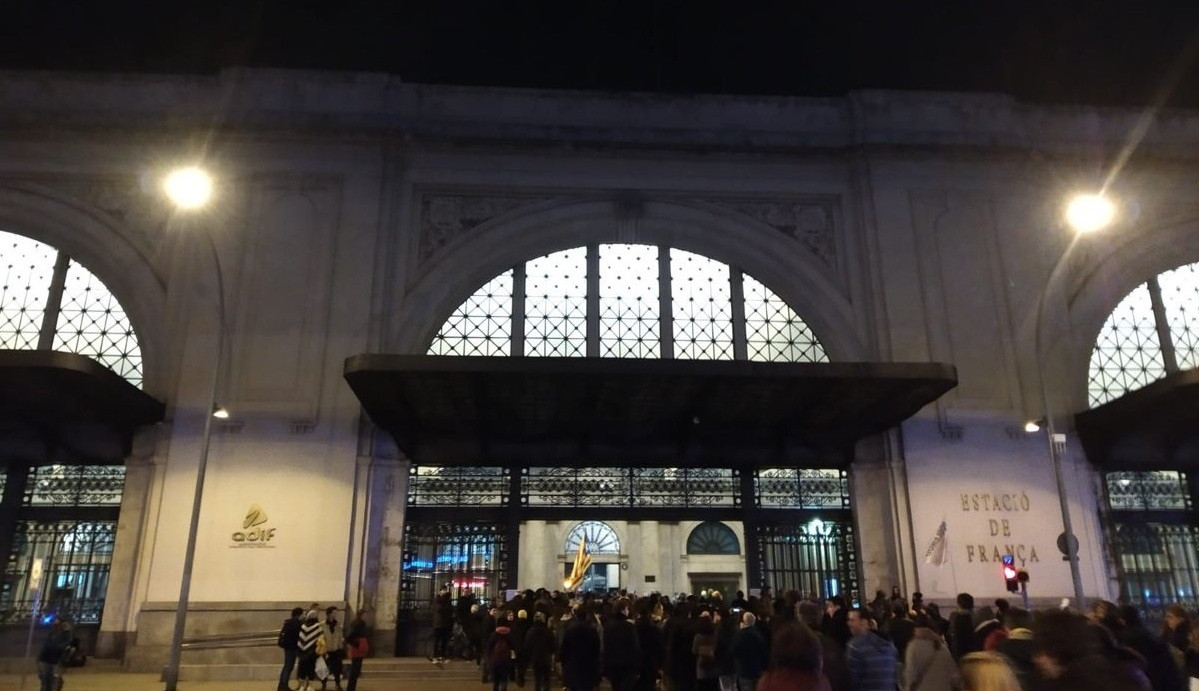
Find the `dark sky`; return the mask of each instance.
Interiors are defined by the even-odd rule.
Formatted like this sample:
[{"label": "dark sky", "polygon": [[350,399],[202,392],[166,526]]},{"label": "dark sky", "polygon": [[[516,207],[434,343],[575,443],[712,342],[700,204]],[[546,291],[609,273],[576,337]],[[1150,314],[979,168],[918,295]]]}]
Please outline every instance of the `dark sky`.
[{"label": "dark sky", "polygon": [[140,0],[0,0],[0,67],[211,74],[229,65],[386,71],[412,82],[597,89],[754,94],[839,95],[861,87],[1000,91],[1030,102],[1147,105],[1164,96],[1169,105],[1199,106],[1199,72],[1194,63],[1199,40],[1199,3],[1194,0],[1011,0],[1007,2],[894,0],[890,2],[669,0],[495,0],[275,2],[264,0],[164,0],[151,4]]}]

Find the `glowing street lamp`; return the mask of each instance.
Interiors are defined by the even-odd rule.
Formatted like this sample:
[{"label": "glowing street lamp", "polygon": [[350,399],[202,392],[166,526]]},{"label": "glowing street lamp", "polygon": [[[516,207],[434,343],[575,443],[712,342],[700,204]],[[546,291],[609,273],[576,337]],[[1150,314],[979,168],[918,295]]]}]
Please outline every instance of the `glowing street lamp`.
[{"label": "glowing street lamp", "polygon": [[[200,455],[197,467],[193,501],[181,577],[180,589],[167,668],[164,675],[165,691],[176,691],[177,685],[195,555],[195,550],[205,478],[211,443],[213,419],[227,419],[230,413],[217,403],[218,386],[222,375],[227,327],[223,273],[216,247],[210,234],[204,233],[216,272],[218,312],[217,343],[214,366],[204,418]],[[163,190],[179,211],[198,211],[209,202],[213,189],[213,179],[203,170],[195,166],[181,168],[171,172],[163,181]]]},{"label": "glowing street lamp", "polygon": [[1068,225],[1075,233],[1068,246],[1057,259],[1039,296],[1034,329],[1034,353],[1039,389],[1043,410],[1043,419],[1027,422],[1024,429],[1031,434],[1044,429],[1048,445],[1048,452],[1054,471],[1066,542],[1066,549],[1077,607],[1083,605],[1083,590],[1076,546],[1070,544],[1070,539],[1074,534],[1058,444],[1064,442],[1066,436],[1056,432],[1046,382],[1043,359],[1042,327],[1046,300],[1071,255],[1080,235],[1101,230],[1111,225],[1116,217],[1116,205],[1102,194],[1079,194],[1070,199],[1065,208],[1064,216]]}]

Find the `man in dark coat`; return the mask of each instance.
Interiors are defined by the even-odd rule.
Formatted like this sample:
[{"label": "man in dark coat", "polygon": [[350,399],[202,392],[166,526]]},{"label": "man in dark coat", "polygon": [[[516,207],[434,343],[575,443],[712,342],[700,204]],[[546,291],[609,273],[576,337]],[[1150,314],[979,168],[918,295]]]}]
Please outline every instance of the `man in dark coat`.
[{"label": "man in dark coat", "polygon": [[433,605],[433,611],[434,647],[431,659],[444,663],[448,657],[449,642],[452,630],[454,613],[450,592],[448,585],[443,587],[436,596]]},{"label": "man in dark coat", "polygon": [[1184,681],[1166,643],[1147,629],[1143,623],[1136,607],[1129,605],[1121,605],[1116,613],[1123,626],[1114,633],[1119,644],[1132,649],[1145,658],[1145,671],[1153,691],[1183,691]]},{"label": "man in dark coat", "polygon": [[638,633],[633,623],[628,620],[626,608],[614,613],[605,624],[603,631],[603,671],[610,681],[613,691],[631,691],[634,681],[641,666],[641,651]]},{"label": "man in dark coat", "polygon": [[756,616],[751,612],[744,612],[737,631],[734,635],[731,643],[730,650],[739,687],[743,689],[753,689],[767,666],[769,652],[767,642],[756,625]]},{"label": "man in dark coat", "polygon": [[641,667],[639,675],[634,687],[635,691],[654,691],[657,687],[659,672],[664,661],[664,643],[661,629],[653,620],[653,603],[648,601],[640,612],[637,620],[636,627],[641,654]]},{"label": "man in dark coat", "polygon": [[974,599],[970,593],[960,593],[956,598],[958,609],[950,614],[947,637],[951,653],[956,661],[966,654],[980,650],[975,646]]},{"label": "man in dark coat", "polygon": [[601,638],[597,627],[584,607],[575,610],[572,620],[566,627],[560,649],[560,658],[563,670],[563,682],[568,691],[593,691],[600,681]]},{"label": "man in dark coat", "polygon": [[290,689],[289,682],[297,661],[298,651],[297,647],[301,623],[301,616],[304,612],[303,608],[297,607],[292,610],[290,618],[284,621],[279,634],[277,645],[283,649],[284,657],[283,666],[281,671],[277,688],[278,691],[286,691]]},{"label": "man in dark coat", "polygon": [[556,641],[554,636],[547,626],[547,618],[545,613],[537,612],[534,616],[534,622],[527,632],[522,649],[527,665],[532,668],[534,680],[534,691],[549,691],[553,659],[556,649]]}]

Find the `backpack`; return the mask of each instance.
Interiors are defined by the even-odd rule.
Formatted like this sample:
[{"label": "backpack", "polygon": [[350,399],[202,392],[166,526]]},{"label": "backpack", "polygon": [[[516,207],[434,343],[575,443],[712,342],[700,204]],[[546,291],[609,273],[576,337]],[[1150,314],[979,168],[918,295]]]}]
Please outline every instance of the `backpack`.
[{"label": "backpack", "polygon": [[489,660],[493,666],[500,665],[508,665],[512,657],[512,654],[507,635],[499,635],[491,652]]},{"label": "backpack", "polygon": [[277,646],[286,649],[287,647],[285,641],[286,636],[290,619],[285,620],[279,632],[277,640]]}]

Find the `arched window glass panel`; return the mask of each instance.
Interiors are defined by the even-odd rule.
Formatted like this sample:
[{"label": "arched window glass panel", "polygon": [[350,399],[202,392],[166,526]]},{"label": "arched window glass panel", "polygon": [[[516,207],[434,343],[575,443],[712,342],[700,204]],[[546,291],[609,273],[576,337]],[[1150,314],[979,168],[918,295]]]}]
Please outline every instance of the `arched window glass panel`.
[{"label": "arched window glass panel", "polygon": [[680,359],[725,360],[733,359],[733,332],[729,265],[679,249],[670,249],[672,313],[675,357]]},{"label": "arched window glass panel", "polygon": [[628,244],[609,244],[599,246],[600,285],[599,304],[599,341],[601,357],[634,358],[660,358],[659,295],[659,273],[658,250],[657,246]]},{"label": "arched window glass panel", "polygon": [[1179,369],[1192,369],[1199,365],[1199,264],[1191,264],[1160,274],[1157,278]]},{"label": "arched window glass panel", "polygon": [[828,362],[827,354],[808,325],[780,298],[760,282],[747,275],[743,279],[748,359],[756,361],[800,362]]},{"label": "arched window glass panel", "polygon": [[1127,392],[1140,388],[1164,375],[1164,362],[1156,329],[1150,294],[1146,284],[1142,284],[1125,297],[1111,314],[1099,333],[1091,358],[1089,373],[1089,400],[1092,407],[1101,405]]},{"label": "arched window glass panel", "polygon": [[564,552],[567,556],[574,555],[578,550],[580,542],[586,538],[586,552],[593,555],[600,554],[621,554],[619,538],[613,529],[606,523],[598,521],[586,521],[578,524],[572,528],[565,541]]},{"label": "arched window glass panel", "polygon": [[71,261],[68,267],[60,309],[53,349],[91,356],[139,388],[142,381],[142,363],[139,343],[128,317],[115,297],[97,277],[77,262]]},{"label": "arched window glass panel", "polygon": [[586,247],[579,247],[543,256],[526,263],[525,328],[525,355],[552,357],[586,356],[587,304]]},{"label": "arched window glass panel", "polygon": [[[513,355],[585,358],[592,347],[600,357],[631,358],[662,358],[664,334],[670,334],[673,356],[680,359],[734,360],[734,345],[745,340],[749,360],[791,362],[828,362],[827,353],[809,326],[776,294],[760,282],[719,261],[678,249],[636,244],[601,244],[556,252],[524,263],[521,297],[513,300],[519,265],[495,278],[464,301],[444,323],[426,351],[431,355]],[[733,305],[734,287],[742,286],[743,304]],[[512,333],[523,334],[523,340],[514,348]],[[666,258],[670,260],[667,275],[659,273]],[[669,299],[669,313],[663,314],[664,298]],[[599,275],[587,276],[594,266]]]},{"label": "arched window glass panel", "polygon": [[506,356],[511,354],[513,271],[509,270],[491,280],[459,306],[449,317],[433,340],[427,354],[433,355],[486,356]]},{"label": "arched window glass panel", "polygon": [[0,231],[0,349],[36,349],[53,275],[57,253],[56,249],[45,244],[16,234]]},{"label": "arched window glass panel", "polygon": [[707,521],[697,526],[692,531],[688,539],[686,549],[687,554],[708,555],[740,555],[740,543],[734,531],[723,523],[716,521]]}]

